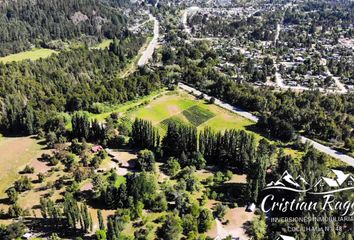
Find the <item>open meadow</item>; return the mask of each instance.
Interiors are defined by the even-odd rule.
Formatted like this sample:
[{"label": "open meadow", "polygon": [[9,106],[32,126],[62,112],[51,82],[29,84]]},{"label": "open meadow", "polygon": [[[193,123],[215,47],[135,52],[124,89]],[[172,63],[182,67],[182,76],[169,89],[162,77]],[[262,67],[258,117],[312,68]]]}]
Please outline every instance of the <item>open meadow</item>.
[{"label": "open meadow", "polygon": [[180,123],[189,124],[194,126],[201,130],[206,127],[210,127],[215,130],[223,131],[227,129],[232,129],[245,130],[249,126],[254,125],[254,123],[242,117],[232,113],[213,104],[209,104],[204,100],[197,99],[193,96],[185,92],[179,90],[177,91],[168,93],[158,98],[146,105],[133,111],[130,111],[128,114],[132,119],[139,118],[151,121],[153,125],[159,128],[163,134],[166,131],[168,123],[173,122],[177,124]]},{"label": "open meadow", "polygon": [[0,58],[0,62],[5,63],[15,62],[25,60],[30,60],[34,61],[42,58],[46,58],[58,52],[50,49],[38,48],[34,48],[34,49],[27,51],[22,52],[14,54],[13,54],[3,57]]},{"label": "open meadow", "polygon": [[[198,99],[194,96],[182,90],[178,90],[171,92],[166,92],[159,95],[153,95],[144,98],[144,101],[138,101],[133,105],[129,104],[125,106],[120,107],[118,112],[124,113],[132,119],[139,118],[146,120],[151,121],[154,126],[157,127],[162,135],[166,133],[168,124],[172,122],[179,124],[188,124],[197,127],[198,131],[202,130],[207,127],[209,127],[215,131],[223,131],[230,129],[244,130],[253,134],[259,140],[266,137],[257,131],[255,133],[255,123],[245,118],[220,107],[214,104],[210,104],[205,100]],[[281,145],[285,153],[290,155],[296,159],[302,156],[301,152],[290,147]],[[99,120],[103,120],[103,116],[110,116],[107,113],[95,116]],[[266,139],[274,144],[278,141],[276,139]]]},{"label": "open meadow", "polygon": [[37,140],[30,137],[12,137],[10,138],[6,137],[2,137],[0,140],[0,198],[6,196],[5,192],[8,187],[12,185],[15,180],[19,177],[19,173],[26,165],[35,160],[41,155],[43,146],[40,145]]}]

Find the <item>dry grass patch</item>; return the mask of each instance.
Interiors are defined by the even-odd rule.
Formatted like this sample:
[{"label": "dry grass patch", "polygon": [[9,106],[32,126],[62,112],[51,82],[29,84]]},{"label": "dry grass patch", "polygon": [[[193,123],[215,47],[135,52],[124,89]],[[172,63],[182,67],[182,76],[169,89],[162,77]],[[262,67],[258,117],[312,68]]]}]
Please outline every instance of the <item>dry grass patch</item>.
[{"label": "dry grass patch", "polygon": [[38,158],[43,153],[42,146],[38,144],[39,141],[30,137],[15,137],[13,138],[3,138],[0,142],[0,197],[6,197],[5,190],[8,188],[20,177],[19,171],[23,170],[25,166]]}]

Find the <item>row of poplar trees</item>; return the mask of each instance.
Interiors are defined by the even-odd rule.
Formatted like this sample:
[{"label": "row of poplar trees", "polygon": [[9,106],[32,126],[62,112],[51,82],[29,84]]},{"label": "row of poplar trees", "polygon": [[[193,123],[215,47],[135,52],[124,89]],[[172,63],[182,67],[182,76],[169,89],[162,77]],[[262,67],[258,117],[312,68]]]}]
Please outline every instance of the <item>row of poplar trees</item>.
[{"label": "row of poplar trees", "polygon": [[216,165],[225,168],[236,167],[238,171],[247,174],[248,190],[247,194],[249,201],[256,202],[262,189],[265,185],[266,181],[266,171],[268,166],[270,166],[272,157],[275,152],[275,147],[266,140],[260,140],[258,144],[254,135],[241,130],[227,130],[223,132],[216,132],[207,127],[198,134],[197,130],[194,126],[173,123],[169,123],[167,127],[167,132],[160,145],[156,139],[160,139],[156,130],[149,122],[137,119],[134,123],[132,141],[136,147],[141,147],[150,149],[158,153],[165,159],[172,157],[178,159],[183,166],[182,159],[186,157],[191,159],[197,154],[202,156],[208,165]]},{"label": "row of poplar trees", "polygon": [[208,165],[217,165],[225,167],[236,167],[243,171],[245,171],[249,165],[254,159],[256,155],[256,143],[255,136],[244,131],[234,130],[227,130],[224,132],[215,132],[209,128],[206,128],[198,134],[197,128],[193,126],[173,123],[169,123],[167,127],[167,132],[160,145],[160,137],[157,130],[152,126],[151,122],[143,120],[136,119],[133,125],[132,132],[132,143],[137,147],[161,151],[164,158],[172,157],[179,158],[185,154],[188,158],[196,154],[194,153],[202,153]]},{"label": "row of poplar trees", "polygon": [[41,214],[43,218],[52,220],[53,226],[57,227],[62,226],[66,226],[73,230],[80,230],[80,229],[84,232],[88,232],[92,231],[92,218],[89,213],[88,208],[86,204],[79,206],[77,202],[74,198],[72,194],[66,193],[62,207],[55,204],[52,200],[44,198],[40,198],[40,204]]}]

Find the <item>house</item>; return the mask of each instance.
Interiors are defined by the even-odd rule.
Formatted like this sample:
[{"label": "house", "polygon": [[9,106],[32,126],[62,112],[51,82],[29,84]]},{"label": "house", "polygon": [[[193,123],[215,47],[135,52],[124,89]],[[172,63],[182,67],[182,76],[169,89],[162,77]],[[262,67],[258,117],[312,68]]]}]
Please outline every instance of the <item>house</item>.
[{"label": "house", "polygon": [[103,147],[99,145],[96,145],[92,147],[91,150],[92,153],[96,153],[102,151],[103,149]]},{"label": "house", "polygon": [[314,187],[321,186],[326,186],[326,185],[331,188],[341,188],[354,187],[354,178],[353,176],[349,174],[345,174],[345,173],[339,170],[336,170],[332,169],[332,171],[336,176],[336,178],[335,179],[324,177],[323,177],[316,183]]},{"label": "house", "polygon": [[342,187],[347,188],[354,187],[354,177],[352,176],[349,177],[345,180],[344,181],[342,184]]}]

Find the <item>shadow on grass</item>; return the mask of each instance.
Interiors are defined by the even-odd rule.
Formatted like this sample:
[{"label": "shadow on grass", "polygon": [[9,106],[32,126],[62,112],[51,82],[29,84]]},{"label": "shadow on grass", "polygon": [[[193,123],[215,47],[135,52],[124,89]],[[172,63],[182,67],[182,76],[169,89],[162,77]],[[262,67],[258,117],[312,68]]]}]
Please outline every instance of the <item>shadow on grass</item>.
[{"label": "shadow on grass", "polygon": [[52,234],[53,233],[57,233],[60,238],[71,239],[75,239],[76,237],[80,237],[83,239],[87,240],[96,239],[95,236],[84,236],[85,234],[83,231],[74,229],[68,227],[64,218],[56,219],[46,218],[38,218],[28,217],[30,218],[25,218],[23,222],[30,230],[33,234],[37,235],[37,237],[44,238],[50,238]]},{"label": "shadow on grass", "polygon": [[0,200],[0,204],[9,205],[12,203],[10,201],[9,198],[1,198]]},{"label": "shadow on grass", "polygon": [[[218,200],[228,203],[234,203],[236,202],[240,207],[245,206],[246,206],[247,202],[247,184],[237,183],[223,183],[223,184],[216,186],[212,186],[210,189],[218,194]],[[219,195],[221,194],[222,196]]]},{"label": "shadow on grass", "polygon": [[253,132],[260,135],[262,137],[270,141],[272,141],[277,142],[281,140],[278,139],[273,137],[266,133],[256,126],[256,124],[252,124],[254,125],[250,125],[245,127],[247,131]]}]

